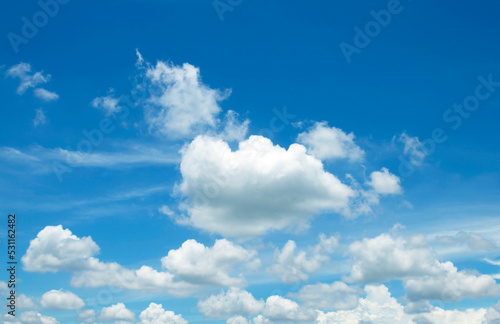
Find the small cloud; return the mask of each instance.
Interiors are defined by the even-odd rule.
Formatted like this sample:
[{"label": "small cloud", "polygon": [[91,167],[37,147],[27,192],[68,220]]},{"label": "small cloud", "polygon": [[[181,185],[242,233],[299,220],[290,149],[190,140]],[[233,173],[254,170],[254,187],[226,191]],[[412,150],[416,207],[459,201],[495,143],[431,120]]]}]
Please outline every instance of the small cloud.
[{"label": "small cloud", "polygon": [[122,303],[118,303],[109,307],[105,307],[101,310],[100,319],[112,321],[114,320],[117,321],[133,322],[135,321],[135,317],[134,313],[127,309],[125,305]]},{"label": "small cloud", "polygon": [[36,113],[36,115],[34,119],[33,118],[33,123],[34,127],[38,127],[40,125],[44,125],[46,122],[46,117],[44,112],[41,107],[37,109],[35,109]]},{"label": "small cloud", "polygon": [[99,109],[104,111],[105,112],[105,116],[110,116],[120,111],[122,107],[119,104],[119,99],[114,97],[111,93],[110,95],[102,97],[96,97],[92,102],[92,106]]},{"label": "small cloud", "polygon": [[36,88],[34,91],[34,95],[38,98],[39,98],[45,101],[53,101],[58,99],[59,97],[59,95],[54,92],[52,92],[42,88]]},{"label": "small cloud", "polygon": [[137,55],[136,67],[139,68],[143,66],[144,60],[143,56],[141,54],[136,47],[136,57]]},{"label": "small cloud", "polygon": [[40,84],[46,83],[50,80],[51,76],[50,74],[44,75],[42,71],[32,73],[30,64],[22,62],[12,67],[7,71],[6,75],[10,77],[17,78],[20,80],[20,83],[17,90],[18,95],[24,94],[29,88],[33,88]]},{"label": "small cloud", "polygon": [[423,143],[416,137],[411,137],[404,132],[398,137],[397,141],[404,144],[404,154],[410,157],[410,163],[416,166],[422,165],[425,158],[427,157],[428,153]]},{"label": "small cloud", "polygon": [[[146,90],[151,94],[146,98],[144,107],[145,121],[151,134],[172,139],[183,139],[192,138],[199,134],[216,128],[219,122],[217,117],[222,110],[219,103],[228,98],[231,92],[230,90],[223,91],[211,88],[202,81],[199,68],[187,63],[180,65],[174,65],[173,63],[158,61],[155,66],[148,66],[143,75],[149,84]],[[138,62],[141,62],[142,56],[138,56]]]},{"label": "small cloud", "polygon": [[243,141],[246,139],[248,131],[248,126],[250,122],[248,119],[241,121],[238,119],[239,115],[237,112],[230,110],[226,114],[224,123],[225,123],[224,129],[222,134],[222,138],[227,141],[239,141],[237,142]]},{"label": "small cloud", "polygon": [[354,142],[355,137],[353,133],[348,134],[336,127],[329,127],[327,122],[316,122],[312,128],[305,132],[300,133],[297,138],[298,142],[304,144],[307,148],[308,153],[316,157],[321,160],[328,160],[347,159],[351,162],[363,161],[365,152]]},{"label": "small cloud", "polygon": [[371,180],[368,184],[370,186],[374,189],[377,194],[384,195],[393,195],[402,193],[402,189],[400,185],[400,178],[393,174],[389,172],[388,168],[382,168],[381,171],[376,171],[372,172],[370,176]]}]

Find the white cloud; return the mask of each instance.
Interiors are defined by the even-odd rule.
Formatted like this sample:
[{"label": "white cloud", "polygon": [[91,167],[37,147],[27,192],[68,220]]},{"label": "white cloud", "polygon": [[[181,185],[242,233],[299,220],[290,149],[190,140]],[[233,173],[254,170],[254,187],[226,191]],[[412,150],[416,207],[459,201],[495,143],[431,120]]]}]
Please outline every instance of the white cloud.
[{"label": "white cloud", "polygon": [[258,324],[271,323],[268,318],[267,320],[263,315],[259,315],[253,318],[253,322],[254,324]]},{"label": "white cloud", "polygon": [[487,324],[499,324],[500,322],[500,301],[488,309],[485,315],[485,320]]},{"label": "white cloud", "polygon": [[435,256],[433,251],[429,246],[422,235],[415,235],[408,238],[394,237],[388,234],[382,234],[372,239],[366,238],[351,244],[349,251],[352,258],[352,264],[351,273],[347,280],[352,281],[371,282],[397,280],[402,280],[409,299],[414,300],[430,299],[455,302],[465,298],[480,298],[491,297],[500,295],[500,287],[492,276],[478,274],[464,270],[460,271],[450,262],[440,262]]},{"label": "white cloud", "polygon": [[78,313],[78,319],[83,322],[86,323],[95,323],[96,311],[93,309],[86,309],[84,310],[80,310]]},{"label": "white cloud", "polygon": [[59,95],[54,92],[52,92],[42,88],[36,88],[34,91],[34,95],[38,98],[39,98],[45,101],[53,101],[58,99],[59,97]]},{"label": "white cloud", "polygon": [[79,309],[85,306],[83,300],[73,293],[69,291],[65,292],[61,290],[52,290],[47,292],[42,295],[40,303],[44,308],[55,309],[70,309],[74,310]]},{"label": "white cloud", "polygon": [[136,47],[136,57],[137,55],[136,67],[140,68],[141,67],[143,66],[144,60],[143,56],[141,54]]},{"label": "white cloud", "polygon": [[59,324],[59,322],[53,317],[46,316],[39,313],[35,311],[26,311],[28,312],[21,313],[19,317],[21,323],[26,324]]},{"label": "white cloud", "polygon": [[207,247],[193,240],[187,240],[178,250],[172,250],[161,260],[163,267],[168,271],[158,271],[148,266],[143,266],[136,270],[128,269],[117,263],[103,263],[93,256],[100,250],[90,237],[78,238],[68,230],[58,226],[48,226],[37,234],[37,238],[31,241],[27,252],[22,258],[24,268],[28,271],[48,272],[69,271],[73,273],[71,284],[77,287],[85,286],[90,287],[112,286],[135,290],[150,291],[161,291],[178,296],[186,296],[204,287],[246,285],[245,279],[241,271],[248,269],[255,270],[260,264],[260,260],[256,258],[257,252],[252,250],[247,250],[242,247],[224,239],[217,240],[212,247]]},{"label": "white cloud", "polygon": [[481,308],[477,309],[467,309],[463,311],[459,310],[445,310],[437,307],[433,307],[429,313],[414,316],[413,318],[416,323],[429,324],[433,323],[446,324],[467,324],[476,323],[481,324],[485,323],[492,324],[498,323],[500,317],[496,317],[497,322],[486,322],[486,314],[487,310]]},{"label": "white cloud", "polygon": [[155,66],[149,66],[145,75],[151,83],[150,96],[145,105],[145,119],[151,132],[172,138],[192,138],[194,134],[199,133],[207,129],[214,128],[217,124],[217,116],[221,110],[218,103],[229,96],[230,91],[223,92],[213,89],[202,83],[199,68],[187,63],[180,66],[159,61]]},{"label": "white cloud", "polygon": [[226,318],[235,315],[249,315],[259,313],[263,308],[265,303],[262,299],[256,300],[253,295],[246,291],[238,288],[231,288],[226,292],[222,292],[218,295],[213,295],[205,300],[198,302],[198,308],[201,313],[208,317],[215,318]]},{"label": "white cloud", "polygon": [[419,141],[418,137],[411,137],[404,132],[399,136],[398,141],[404,144],[404,154],[409,156],[410,162],[414,165],[418,166],[422,165],[424,160],[428,154],[427,150],[425,148],[423,143]]},{"label": "white cloud", "polygon": [[147,291],[160,291],[178,296],[186,296],[196,291],[197,287],[186,282],[182,281],[176,281],[174,276],[170,273],[166,272],[158,271],[148,266],[143,266],[136,270],[128,269],[116,263],[103,263],[96,259],[92,258],[88,260],[89,264],[87,269],[73,273],[71,284],[76,287],[86,286],[87,287],[99,287],[112,286],[124,289]]},{"label": "white cloud", "polygon": [[31,65],[27,63],[20,63],[14,66],[13,66],[7,71],[6,75],[15,78],[19,78],[20,82],[17,91],[18,94],[24,94],[27,89],[36,87],[37,85],[47,83],[50,79],[50,74],[44,75],[43,71],[32,73],[31,69]]},{"label": "white cloud", "polygon": [[500,285],[497,284],[495,279],[490,275],[478,274],[474,272],[464,271],[458,271],[456,267],[450,261],[439,264],[439,273],[432,275],[409,279],[404,282],[404,286],[407,292],[407,295],[410,300],[419,300],[426,299],[441,300],[447,302],[456,302],[466,298],[474,298],[478,299],[490,297],[495,297],[500,295]]},{"label": "white cloud", "polygon": [[[84,286],[90,287],[113,286],[128,289],[146,291],[162,291],[177,296],[187,296],[204,287],[211,286],[226,286],[232,283],[244,286],[245,280],[241,273],[237,278],[230,275],[234,270],[233,265],[237,264],[239,259],[233,255],[225,259],[221,252],[216,250],[219,255],[218,260],[209,260],[209,255],[214,249],[205,247],[201,244],[201,249],[208,253],[203,256],[201,261],[196,259],[190,259],[187,257],[195,257],[199,251],[188,250],[181,248],[182,252],[188,254],[178,256],[183,263],[174,265],[169,264],[170,269],[176,272],[172,273],[167,271],[158,271],[148,266],[143,266],[136,270],[127,269],[116,263],[104,263],[92,258],[89,261],[89,266],[87,270],[77,272],[72,276],[71,284],[77,287]],[[203,272],[203,268],[195,269],[196,264],[201,265],[205,264],[213,268],[208,268],[209,272]]]},{"label": "white cloud", "polygon": [[336,323],[388,323],[413,324],[412,317],[404,312],[404,307],[395,300],[390,294],[387,288],[383,285],[368,285],[364,288],[367,293],[366,298],[360,298],[357,307],[351,310],[342,310],[326,313],[320,312],[317,319],[317,323],[323,324]]},{"label": "white cloud", "polygon": [[56,226],[48,226],[39,232],[36,238],[30,241],[29,247],[26,253],[21,260],[26,271],[49,272],[56,272],[60,270],[71,270],[80,269],[86,265],[86,260],[99,252],[99,248],[95,242],[89,237],[79,238],[71,233],[69,229],[63,229],[61,225]]},{"label": "white cloud", "polygon": [[179,188],[181,193],[188,198],[186,209],[189,215],[189,220],[194,227],[228,236],[249,236],[260,235],[272,230],[306,226],[311,217],[321,212],[331,211],[349,216],[349,200],[357,194],[332,174],[324,171],[321,161],[307,154],[305,148],[298,144],[291,145],[288,150],[272,144],[270,140],[261,136],[252,136],[247,140],[239,143],[239,149],[233,153],[228,144],[219,139],[205,136],[199,136],[182,151],[181,171],[183,180]]},{"label": "white cloud", "polygon": [[40,125],[44,125],[46,122],[46,117],[44,112],[42,108],[37,108],[39,109],[35,109],[36,114],[34,120],[33,118],[33,123],[34,127],[38,127]]},{"label": "white cloud", "polygon": [[392,279],[418,275],[437,273],[436,268],[438,262],[433,256],[423,236],[417,235],[410,237],[408,240],[401,237],[393,237],[388,234],[382,234],[374,238],[365,238],[361,241],[357,241],[351,244],[349,248],[349,252],[352,258],[352,264],[351,273],[349,277],[349,281],[368,282],[387,281]]},{"label": "white cloud", "polygon": [[402,189],[400,185],[400,178],[393,174],[389,172],[388,168],[382,168],[381,171],[375,171],[371,173],[370,178],[370,182],[368,182],[368,185],[371,186],[376,193],[382,195],[389,195],[400,194],[402,193]]},{"label": "white cloud", "polygon": [[235,316],[228,319],[227,318],[226,324],[249,324],[249,322],[245,317],[241,316]]},{"label": "white cloud", "polygon": [[131,322],[135,321],[135,317],[134,313],[127,309],[123,303],[118,303],[116,304],[108,307],[104,307],[101,311],[99,318],[103,320],[112,320],[131,321]]},{"label": "white cloud", "polygon": [[120,105],[120,99],[113,97],[113,95],[107,95],[109,96],[97,97],[92,101],[92,105],[93,107],[101,110],[105,112],[105,116],[110,116],[120,111],[122,107]]},{"label": "white cloud", "polygon": [[139,317],[140,319],[140,324],[187,324],[188,322],[184,319],[181,314],[177,315],[173,312],[164,310],[161,304],[152,303],[143,311],[142,311]]},{"label": "white cloud", "polygon": [[316,323],[320,324],[341,323],[393,323],[410,324],[419,323],[423,324],[432,323],[446,324],[497,323],[488,321],[496,320],[500,319],[500,314],[495,311],[495,306],[487,310],[483,308],[462,310],[445,310],[428,304],[424,307],[414,313],[407,312],[407,309],[391,296],[387,287],[383,285],[367,285],[365,288],[367,294],[366,298],[360,298],[357,307],[351,310],[342,310],[326,313],[320,311]]},{"label": "white cloud", "polygon": [[229,110],[225,116],[224,125],[224,129],[221,135],[222,139],[228,142],[235,141],[242,141],[246,139],[248,131],[248,125],[250,124],[250,120],[247,119],[243,121],[238,121],[238,115],[235,111]]},{"label": "white cloud", "polygon": [[294,241],[290,240],[286,243],[281,251],[275,250],[274,263],[268,270],[270,272],[278,276],[286,283],[295,283],[299,281],[306,281],[308,278],[308,274],[319,270],[323,264],[330,260],[328,254],[332,252],[338,246],[338,239],[333,236],[327,238],[324,234],[320,234],[320,242],[312,248],[309,257],[305,251],[300,251],[296,254],[296,245]]},{"label": "white cloud", "polygon": [[[431,306],[425,307],[421,313],[410,314],[405,311],[405,307],[399,303],[390,294],[387,288],[383,285],[367,285],[365,288],[367,294],[366,298],[360,298],[357,307],[351,310],[342,310],[326,313],[320,312],[316,322],[319,324],[342,323],[394,323],[409,324],[420,323],[458,324],[485,323],[487,310],[482,308],[476,309],[468,309],[464,311],[458,310],[444,310],[440,308]],[[500,318],[492,313],[492,318]],[[490,313],[494,310],[490,308]]]},{"label": "white cloud", "polygon": [[54,172],[53,166],[55,162],[73,168],[79,167],[98,168],[114,168],[149,165],[172,165],[179,162],[178,152],[172,150],[172,148],[166,148],[162,149],[144,146],[135,146],[127,147],[118,152],[96,152],[86,153],[58,148],[51,149],[38,146],[34,146],[29,149],[21,151],[10,147],[0,147],[0,158],[8,160],[36,166],[36,170],[43,169],[47,172]]},{"label": "white cloud", "polygon": [[436,240],[440,243],[447,245],[467,245],[470,249],[475,250],[487,250],[494,249],[497,245],[493,242],[476,233],[460,231],[455,236],[445,235],[436,236]]},{"label": "white cloud", "polygon": [[214,247],[206,247],[202,244],[192,240],[185,241],[179,249],[169,251],[168,255],[161,260],[163,267],[180,279],[191,283],[198,284],[222,286],[240,286],[246,284],[242,274],[238,277],[231,277],[229,272],[237,265],[245,265],[250,268],[257,268],[260,264],[260,260],[256,258],[257,252],[248,250],[225,239],[216,240]]},{"label": "white cloud", "polygon": [[329,127],[327,122],[316,122],[313,127],[306,132],[300,133],[297,138],[298,142],[303,144],[307,147],[308,153],[313,155],[321,160],[325,160],[348,159],[352,162],[357,161],[363,161],[365,152],[357,145],[353,142],[355,137],[353,133],[347,134],[340,129],[335,127]]},{"label": "white cloud", "polygon": [[290,296],[302,301],[306,307],[324,310],[348,310],[357,307],[358,303],[358,295],[364,292],[363,290],[354,286],[349,286],[339,280],[330,284],[323,283],[319,283],[312,285],[307,285],[301,288],[299,292],[290,294]]},{"label": "white cloud", "polygon": [[17,306],[19,309],[23,309],[34,310],[38,309],[39,307],[33,299],[23,294],[20,294],[17,298]]},{"label": "white cloud", "polygon": [[315,310],[303,307],[291,300],[284,298],[280,296],[275,295],[267,298],[264,309],[262,315],[266,318],[272,321],[283,321],[296,323],[299,322],[310,322],[315,320],[317,316],[317,312]]}]

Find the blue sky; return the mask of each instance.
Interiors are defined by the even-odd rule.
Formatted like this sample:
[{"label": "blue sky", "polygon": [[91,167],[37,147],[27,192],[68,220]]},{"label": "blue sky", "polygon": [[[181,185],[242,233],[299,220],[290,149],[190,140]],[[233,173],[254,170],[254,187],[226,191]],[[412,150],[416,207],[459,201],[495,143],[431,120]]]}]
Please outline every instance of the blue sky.
[{"label": "blue sky", "polygon": [[[491,323],[500,318],[500,297],[499,145],[494,132],[499,121],[500,89],[498,2],[456,4],[450,0],[434,4],[418,1],[297,2],[273,3],[262,1],[42,1],[27,3],[4,3],[1,12],[0,92],[4,117],[0,122],[0,196],[3,215],[17,214],[18,308],[15,319],[3,313],[2,321],[18,323],[367,323]],[[0,294],[8,293],[3,280]],[[4,245],[7,229],[0,233]]]}]

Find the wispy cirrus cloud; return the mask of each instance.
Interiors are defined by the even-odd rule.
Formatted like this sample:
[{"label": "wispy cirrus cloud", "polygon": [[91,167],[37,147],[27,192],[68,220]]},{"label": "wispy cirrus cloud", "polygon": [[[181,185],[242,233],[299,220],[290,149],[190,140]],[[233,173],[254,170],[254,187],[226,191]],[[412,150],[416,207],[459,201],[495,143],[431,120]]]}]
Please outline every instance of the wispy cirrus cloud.
[{"label": "wispy cirrus cloud", "polygon": [[71,167],[104,168],[120,168],[135,167],[153,165],[174,165],[178,163],[180,159],[179,155],[176,150],[169,149],[163,150],[158,148],[150,147],[132,146],[120,151],[86,153],[60,148],[47,148],[40,146],[35,146],[22,150],[10,147],[0,147],[0,159],[9,162],[22,163],[34,168],[42,166],[50,167],[53,162],[65,163]]}]

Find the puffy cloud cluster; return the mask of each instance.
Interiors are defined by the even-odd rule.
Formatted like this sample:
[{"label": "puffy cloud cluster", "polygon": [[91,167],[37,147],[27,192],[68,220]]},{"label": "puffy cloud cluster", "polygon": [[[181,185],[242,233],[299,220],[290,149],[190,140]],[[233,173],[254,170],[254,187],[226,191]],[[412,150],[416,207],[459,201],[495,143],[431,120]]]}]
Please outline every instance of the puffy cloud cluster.
[{"label": "puffy cloud cluster", "polygon": [[[220,318],[226,318],[228,324],[299,323],[321,324],[342,323],[405,323],[409,324],[424,323],[441,323],[446,324],[497,323],[500,319],[500,302],[487,309],[483,308],[460,310],[446,310],[429,304],[418,306],[412,304],[413,308],[410,312],[409,305],[405,306],[392,297],[387,287],[380,284],[370,284],[365,286],[366,297],[356,297],[356,302],[350,302],[347,308],[328,312],[318,309],[317,304],[308,305],[306,301],[303,306],[294,301],[277,295],[268,297],[266,301],[257,300],[249,293],[240,290],[237,295],[228,292],[227,296],[233,296],[228,299],[224,293],[216,296],[212,296],[198,304],[200,311],[206,315],[215,314]],[[345,291],[352,298],[352,291],[346,289],[345,284],[334,283],[330,285],[320,284],[312,286],[307,286],[309,301],[319,300],[323,297],[330,301],[332,289],[338,292]],[[342,299],[342,294],[337,297]],[[316,290],[317,296],[313,296]]]},{"label": "puffy cloud cluster", "polygon": [[41,306],[45,308],[54,309],[70,309],[74,310],[79,309],[85,306],[84,301],[72,292],[65,292],[61,290],[52,290],[42,295],[40,302]]},{"label": "puffy cloud cluster", "polygon": [[126,321],[131,322],[135,322],[135,315],[132,311],[128,310],[124,304],[122,303],[118,303],[116,304],[108,307],[104,307],[101,311],[99,318],[103,320]]},{"label": "puffy cloud cluster", "polygon": [[464,298],[480,298],[491,297],[500,295],[500,286],[491,275],[485,275],[463,270],[459,271],[451,262],[440,262],[422,235],[416,235],[406,238],[385,233],[374,238],[367,238],[350,244],[349,253],[352,258],[352,267],[350,276],[346,279],[353,282],[381,282],[393,280],[402,280],[407,293],[407,297],[411,300],[431,299],[452,302],[458,301]]},{"label": "puffy cloud cluster", "polygon": [[225,239],[216,240],[214,247],[207,247],[193,240],[189,240],[183,243],[179,249],[169,251],[168,255],[161,260],[163,266],[171,273],[181,280],[193,283],[226,286],[240,286],[245,284],[243,277],[231,277],[230,273],[234,267],[240,264],[245,265],[250,268],[257,269],[260,265],[260,260],[256,258],[257,252],[252,250],[248,250]]},{"label": "puffy cloud cluster", "polygon": [[293,297],[303,302],[306,307],[324,310],[346,310],[355,308],[358,303],[358,295],[363,293],[363,290],[355,286],[349,286],[343,282],[337,281],[330,284],[324,283],[317,283],[313,285],[307,285],[303,287],[296,293],[289,294]]},{"label": "puffy cloud cluster", "polygon": [[139,317],[140,319],[140,324],[185,324],[189,323],[181,316],[183,315],[178,315],[171,311],[164,310],[162,305],[160,304],[151,303],[144,311],[142,311]]},{"label": "puffy cloud cluster", "polygon": [[366,298],[359,299],[358,306],[351,310],[340,310],[335,312],[319,313],[316,323],[322,324],[339,323],[403,323],[401,324],[428,323],[459,324],[482,323],[486,322],[485,317],[487,309],[469,309],[464,311],[456,310],[444,310],[440,308],[431,306],[422,313],[412,314],[405,312],[405,307],[390,295],[387,287],[383,285],[367,285],[365,288],[367,294]]},{"label": "puffy cloud cluster", "polygon": [[297,138],[298,142],[304,144],[307,148],[308,153],[316,157],[321,160],[326,160],[347,159],[352,162],[361,161],[364,159],[365,152],[356,144],[354,142],[355,137],[353,133],[347,134],[339,128],[328,126],[327,122],[317,122],[307,131],[299,134]]},{"label": "puffy cloud cluster", "polygon": [[215,318],[226,318],[235,314],[242,315],[249,315],[259,313],[263,308],[265,304],[263,300],[256,300],[253,295],[246,291],[238,288],[230,288],[227,292],[222,292],[218,295],[213,295],[206,299],[198,303],[198,308],[205,316]]},{"label": "puffy cloud cluster", "polygon": [[[252,250],[247,250],[242,247],[224,239],[217,240],[212,247],[207,247],[193,240],[186,241],[179,249],[169,251],[168,255],[161,260],[163,267],[166,271],[158,271],[148,266],[143,266],[136,270],[128,269],[116,263],[108,263],[102,262],[92,256],[100,250],[96,243],[89,237],[79,238],[60,226],[46,226],[31,242],[26,254],[22,259],[24,267],[27,271],[47,272],[68,271],[73,272],[72,285],[78,287],[82,286],[95,287],[112,285],[121,288],[150,291],[164,291],[176,295],[189,295],[201,287],[208,286],[241,286],[246,283],[240,271],[235,277],[232,272],[237,272],[237,268],[254,269],[260,267],[260,260],[256,257],[257,253]],[[61,295],[66,293],[53,291],[47,295],[47,301]]]},{"label": "puffy cloud cluster", "polygon": [[[455,302],[465,298],[486,298],[500,295],[500,288],[491,275],[483,275],[458,269],[450,262],[439,261],[422,234],[404,237],[395,232],[357,241],[350,245],[347,252],[352,262],[352,270],[346,281],[365,283],[364,289],[340,281],[305,285],[297,292],[288,294],[288,298],[277,295],[269,296],[266,300],[256,298],[248,291],[231,285],[245,285],[243,277],[231,275],[240,267],[254,268],[261,265],[255,251],[246,249],[224,239],[216,241],[211,248],[189,239],[178,249],[172,250],[161,261],[165,271],[158,271],[146,266],[136,270],[127,269],[116,263],[104,263],[93,257],[100,249],[90,237],[80,238],[60,226],[44,228],[31,243],[23,262],[26,268],[41,272],[64,270],[73,272],[72,284],[94,287],[112,285],[133,289],[161,291],[179,295],[187,295],[200,287],[233,286],[198,302],[198,309],[205,317],[224,319],[229,323],[321,323],[368,322],[387,323],[391,322],[408,323],[494,323],[500,319],[499,307],[459,310],[445,310],[431,305],[428,300],[441,300],[447,302]],[[279,265],[281,270],[275,273],[289,273],[283,278],[306,278],[309,272],[319,267],[338,246],[337,237],[320,235],[318,244],[310,247],[308,252],[296,250],[295,245],[288,242],[277,254],[274,266]],[[120,303],[105,307],[98,313],[92,309],[85,309],[85,303],[73,293],[61,290],[51,290],[42,295],[39,306],[49,309],[69,309],[78,310],[80,322],[93,323],[97,320],[127,323],[137,322],[136,315]],[[162,305],[152,303],[138,317],[142,324],[164,323],[187,324],[186,320],[179,314],[163,309]],[[406,294],[407,305],[400,304],[380,282],[402,279]],[[21,314],[21,323],[58,323],[56,319],[41,314],[32,309]],[[41,262],[36,253],[43,255],[51,262]],[[4,282],[0,287],[2,294],[8,291]],[[37,306],[31,299],[31,306]],[[69,260],[75,265],[69,266]]]},{"label": "puffy cloud cluster", "polygon": [[150,95],[146,102],[145,109],[145,119],[151,132],[172,138],[188,138],[203,132],[207,129],[216,127],[218,122],[217,117],[221,110],[218,103],[229,96],[230,91],[223,92],[213,89],[202,83],[199,68],[187,63],[180,66],[159,61],[155,66],[148,66],[145,76],[150,83],[149,87]]},{"label": "puffy cloud cluster", "polygon": [[243,316],[253,315],[258,313],[262,313],[254,318],[255,323],[261,322],[266,323],[270,321],[301,322],[314,320],[316,316],[316,311],[301,306],[292,300],[276,295],[268,297],[266,301],[261,300],[257,300],[249,292],[239,289],[232,288],[226,292],[222,292],[218,295],[214,295],[198,303],[198,308],[205,316],[217,318],[224,318],[228,319],[228,323],[249,323]]},{"label": "puffy cloud cluster", "polygon": [[188,200],[186,208],[189,215],[189,223],[194,227],[228,236],[247,236],[260,235],[272,230],[306,226],[312,216],[321,212],[331,211],[346,215],[350,214],[349,205],[350,199],[357,193],[332,174],[324,170],[321,161],[306,153],[306,148],[298,144],[291,145],[288,150],[272,143],[269,139],[261,136],[252,136],[247,140],[239,143],[239,149],[233,152],[227,143],[219,139],[206,136],[199,136],[185,148],[182,154],[181,169],[183,180],[179,187],[180,191]]},{"label": "puffy cloud cluster", "polygon": [[327,237],[323,234],[320,235],[320,242],[312,248],[308,256],[306,252],[302,250],[297,253],[295,252],[297,247],[294,241],[290,240],[285,244],[281,251],[277,249],[275,252],[274,260],[274,264],[268,268],[268,271],[280,277],[283,282],[288,283],[294,283],[300,281],[306,281],[308,278],[308,274],[319,270],[323,264],[330,260],[328,255],[338,246],[338,240],[335,236]]},{"label": "puffy cloud cluster", "polygon": [[36,238],[30,241],[29,247],[26,253],[21,259],[25,270],[29,271],[44,272],[56,272],[62,270],[73,270],[80,269],[86,265],[88,259],[99,252],[99,248],[95,242],[89,237],[78,238],[68,229],[63,229],[61,225],[56,226],[47,226],[37,234]]}]

